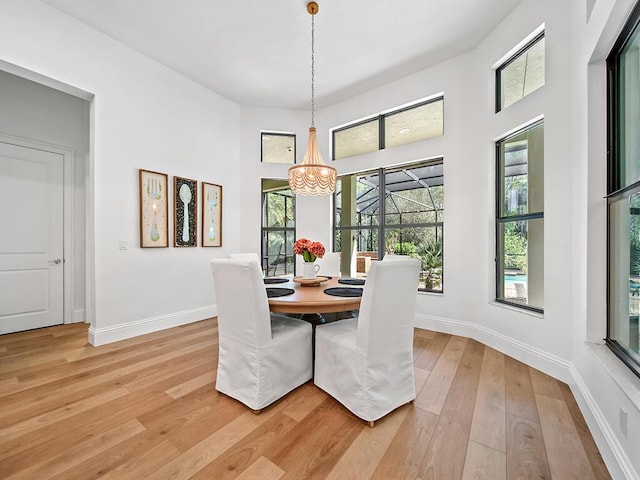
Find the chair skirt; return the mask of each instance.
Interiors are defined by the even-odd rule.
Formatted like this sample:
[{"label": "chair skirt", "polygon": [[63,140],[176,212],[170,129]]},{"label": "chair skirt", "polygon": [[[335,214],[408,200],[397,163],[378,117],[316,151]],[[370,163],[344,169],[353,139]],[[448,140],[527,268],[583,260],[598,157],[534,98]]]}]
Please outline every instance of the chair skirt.
[{"label": "chair skirt", "polygon": [[217,390],[243,403],[253,410],[260,410],[312,378],[312,352],[310,348],[312,333],[311,325],[304,321],[278,315],[272,315],[272,342],[259,347],[244,344],[233,338],[220,338],[219,347],[219,360],[216,384]]},{"label": "chair skirt", "polygon": [[341,403],[354,414],[365,421],[375,421],[402,405],[415,399],[415,389],[412,352],[404,353],[375,365],[356,344],[358,318],[317,326],[315,343],[316,349],[314,383]]}]

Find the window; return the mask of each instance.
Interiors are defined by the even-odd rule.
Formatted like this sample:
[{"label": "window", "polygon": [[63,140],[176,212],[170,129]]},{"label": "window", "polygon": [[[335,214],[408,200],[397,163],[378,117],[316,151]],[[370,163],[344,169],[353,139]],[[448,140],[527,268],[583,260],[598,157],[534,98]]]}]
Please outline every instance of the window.
[{"label": "window", "polygon": [[500,66],[496,71],[496,112],[498,112],[543,86],[545,82],[545,41],[543,31]]},{"label": "window", "polygon": [[261,132],[261,161],[267,163],[277,163],[294,164],[296,152],[296,138],[294,134],[267,132]]},{"label": "window", "polygon": [[340,177],[335,195],[334,228],[334,251],[341,252],[341,272],[350,276],[366,276],[372,261],[383,258],[386,253],[406,255],[420,259],[422,264],[418,288],[423,291],[443,292],[444,179],[442,158],[434,161],[416,163],[399,167],[385,168]]},{"label": "window", "polygon": [[266,276],[294,274],[294,264],[293,245],[295,241],[295,197],[290,190],[286,180],[262,179],[262,249],[263,269]]},{"label": "window", "polygon": [[544,131],[542,122],[538,122],[497,142],[496,231],[496,300],[537,311],[543,312],[544,299]]},{"label": "window", "polygon": [[376,119],[367,121],[350,126],[333,132],[333,137],[334,159],[339,159],[375,151],[379,149],[379,121],[377,117]]},{"label": "window", "polygon": [[609,116],[608,121],[608,149],[610,153],[608,161],[607,213],[608,233],[608,286],[607,345],[640,377],[640,361],[638,320],[640,312],[640,146],[637,133],[640,127],[640,3],[634,10],[607,60]]},{"label": "window", "polygon": [[443,135],[443,127],[444,123],[443,114],[443,97],[438,97],[417,104],[378,115],[372,118],[332,130],[333,158],[335,160],[414,142]]},{"label": "window", "polygon": [[384,149],[418,141],[443,135],[443,99],[438,100],[412,107],[384,116]]}]

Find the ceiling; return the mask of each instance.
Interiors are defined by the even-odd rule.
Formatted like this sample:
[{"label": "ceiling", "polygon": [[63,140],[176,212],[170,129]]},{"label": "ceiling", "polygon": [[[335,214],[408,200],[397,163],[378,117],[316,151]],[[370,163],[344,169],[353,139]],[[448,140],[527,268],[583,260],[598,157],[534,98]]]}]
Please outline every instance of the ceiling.
[{"label": "ceiling", "polygon": [[[306,0],[78,0],[41,0],[46,3],[110,36],[241,105],[276,108],[310,108],[311,84],[311,17],[306,10]],[[320,10],[315,19],[315,95],[318,108],[329,105],[428,67],[473,48],[520,0],[318,0]]]}]

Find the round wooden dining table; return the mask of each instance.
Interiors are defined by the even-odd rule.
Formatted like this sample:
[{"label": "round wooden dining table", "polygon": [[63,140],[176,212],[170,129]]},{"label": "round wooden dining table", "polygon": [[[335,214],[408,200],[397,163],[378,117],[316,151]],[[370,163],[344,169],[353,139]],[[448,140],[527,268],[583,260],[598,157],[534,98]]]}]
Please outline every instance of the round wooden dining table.
[{"label": "round wooden dining table", "polygon": [[[294,293],[290,295],[278,297],[269,298],[270,311],[278,313],[307,314],[317,314],[341,312],[360,309],[361,296],[355,297],[343,297],[330,295],[324,293],[324,289],[335,287],[353,287],[350,285],[344,285],[338,282],[338,278],[336,277],[322,282],[315,286],[302,285],[291,279],[288,282],[265,286],[272,287],[289,288],[294,289]],[[325,277],[317,277],[320,279]]]}]

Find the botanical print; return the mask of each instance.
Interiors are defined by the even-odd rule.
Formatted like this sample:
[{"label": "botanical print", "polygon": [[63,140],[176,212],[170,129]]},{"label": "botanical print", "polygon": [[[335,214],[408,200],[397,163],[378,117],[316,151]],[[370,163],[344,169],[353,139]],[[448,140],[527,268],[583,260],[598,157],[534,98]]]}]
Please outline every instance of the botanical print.
[{"label": "botanical print", "polygon": [[140,246],[144,248],[149,247],[168,247],[168,218],[167,175],[162,173],[155,172],[139,169],[139,176],[140,204]]},{"label": "botanical print", "polygon": [[222,203],[222,186],[203,182],[202,183],[202,246],[208,246],[219,247],[222,243],[221,239]]}]

